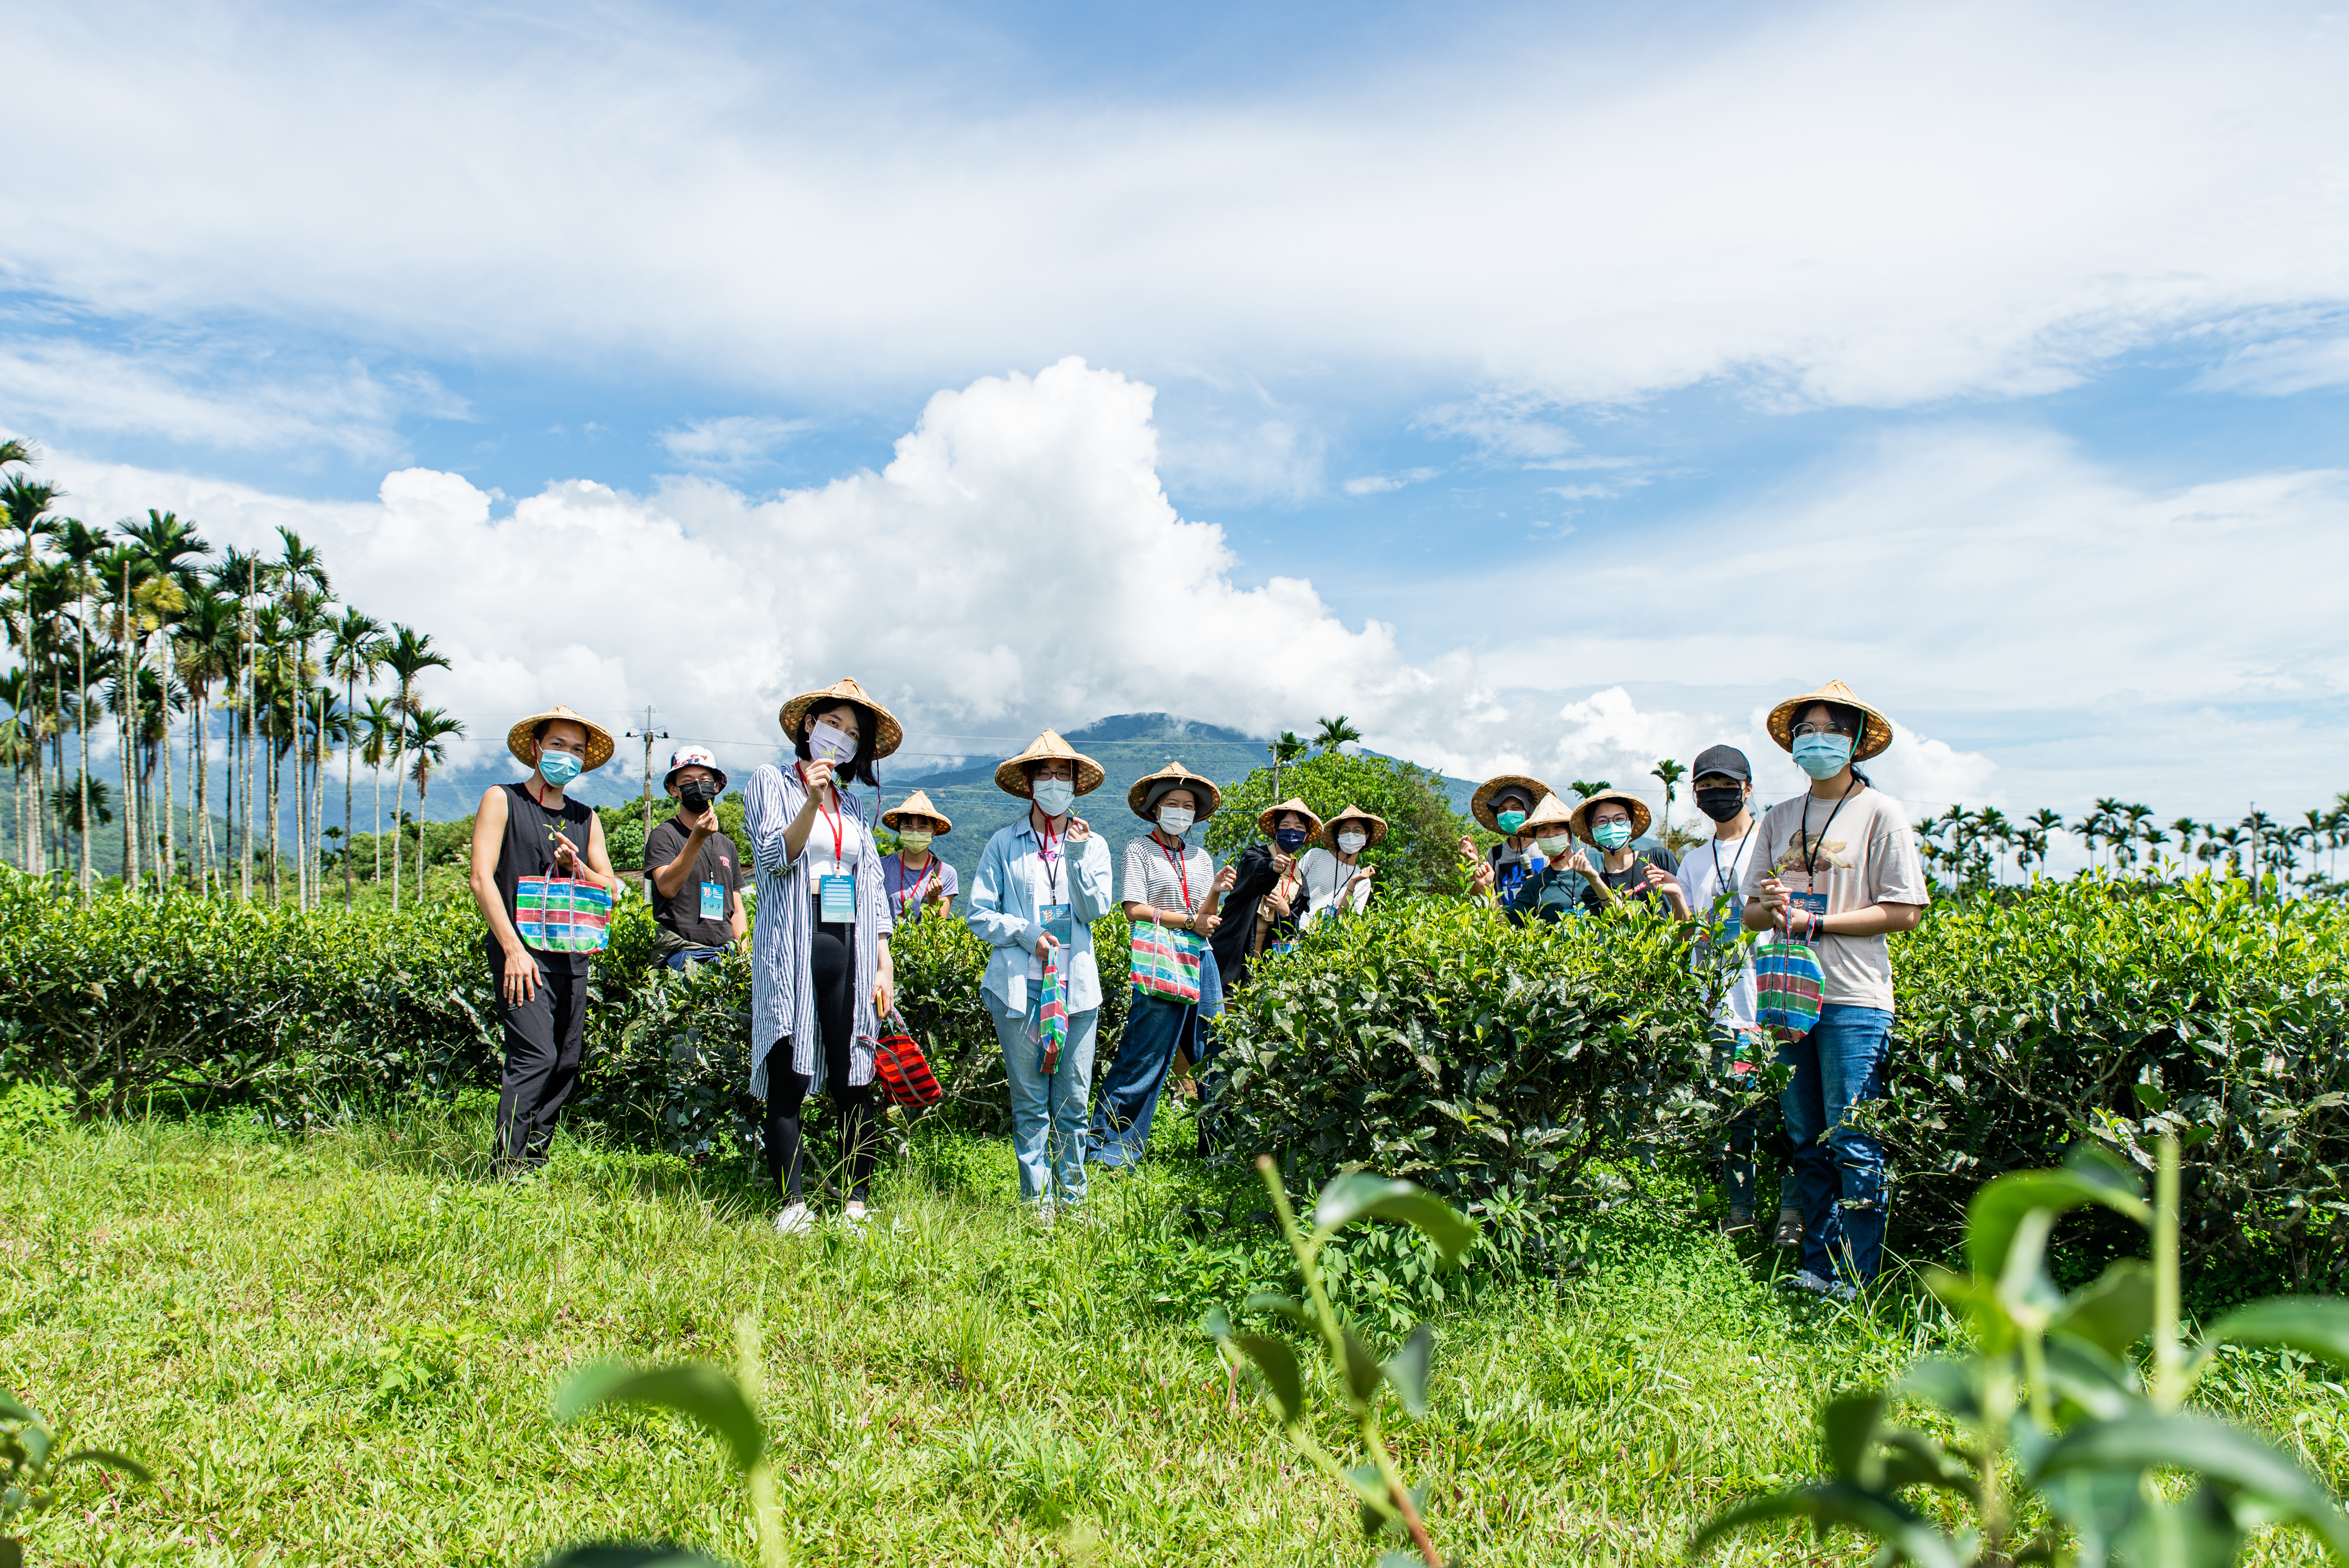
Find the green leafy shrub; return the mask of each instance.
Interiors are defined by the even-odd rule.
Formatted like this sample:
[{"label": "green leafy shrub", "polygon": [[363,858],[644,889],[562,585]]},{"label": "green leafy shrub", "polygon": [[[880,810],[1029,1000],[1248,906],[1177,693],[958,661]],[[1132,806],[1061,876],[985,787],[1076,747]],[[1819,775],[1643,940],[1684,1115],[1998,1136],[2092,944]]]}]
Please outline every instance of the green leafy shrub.
[{"label": "green leafy shrub", "polygon": [[[1451,810],[1441,775],[1400,759],[1374,755],[1350,755],[1332,750],[1284,765],[1280,773],[1280,798],[1300,797],[1323,819],[1350,804],[1377,814],[1389,824],[1389,836],[1361,857],[1376,869],[1381,900],[1415,892],[1464,892],[1467,885],[1456,846],[1459,836],[1475,832],[1474,821]],[[1257,769],[1225,792],[1221,807],[1207,825],[1205,846],[1228,859],[1261,838],[1256,819],[1275,801],[1272,769]]]},{"label": "green leafy shrub", "polygon": [[1299,1166],[1290,1180],[1323,1179],[1357,1163],[1410,1179],[1509,1232],[1541,1233],[1583,1187],[1586,1167],[1601,1151],[1637,1155],[1696,1145],[1722,1119],[1706,1077],[1710,1055],[1699,986],[1676,923],[1630,907],[1601,919],[1515,927],[1482,907],[1431,900],[1395,905],[1309,933],[1294,953],[1259,964],[1216,1026],[1229,1081],[1218,1114],[1233,1136],[1226,1159],[1245,1160],[1266,1149],[1288,1150]]},{"label": "green leafy shrub", "polygon": [[1933,1253],[1945,1249],[1974,1190],[1988,1177],[2054,1164],[2075,1140],[2090,1137],[2148,1169],[2154,1140],[2174,1132],[2187,1149],[2184,1247],[2199,1269],[2279,1253],[2297,1285],[2342,1278],[2349,1258],[2349,910],[2333,902],[2261,896],[2243,879],[2200,879],[2155,888],[2091,879],[2040,884],[2029,898],[1977,897],[1939,907],[1916,933],[1892,943],[1899,1001],[1888,1098],[1875,1116],[1899,1171],[1893,1218]]}]

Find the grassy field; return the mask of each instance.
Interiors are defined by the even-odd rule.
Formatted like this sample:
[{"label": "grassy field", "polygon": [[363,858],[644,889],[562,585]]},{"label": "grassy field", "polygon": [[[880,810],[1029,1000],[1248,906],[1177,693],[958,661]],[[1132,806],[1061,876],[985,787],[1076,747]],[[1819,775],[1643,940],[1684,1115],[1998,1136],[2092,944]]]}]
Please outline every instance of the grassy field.
[{"label": "grassy field", "polygon": [[[997,1142],[940,1137],[890,1162],[872,1232],[778,1238],[768,1197],[732,1176],[564,1139],[544,1178],[517,1186],[482,1181],[484,1108],[297,1139],[176,1122],[41,1130],[0,1145],[0,1381],[47,1411],[75,1440],[119,1447],[150,1460],[161,1484],[150,1491],[80,1471],[30,1537],[33,1563],[532,1564],[557,1544],[593,1536],[667,1537],[742,1563],[755,1555],[742,1495],[706,1437],[667,1415],[619,1413],[558,1429],[548,1401],[568,1371],[598,1357],[731,1359],[737,1315],[755,1315],[792,1561],[812,1564],[1363,1564],[1371,1561],[1346,1502],[1294,1459],[1244,1383],[1236,1395],[1190,1317],[1218,1289],[1216,1233],[1196,1207],[1224,1195],[1190,1162],[1167,1159],[1102,1193],[1094,1222],[1036,1233],[1017,1217],[1009,1155]],[[1693,1523],[1728,1499],[1815,1470],[1814,1408],[1829,1390],[1882,1377],[1947,1331],[1935,1315],[1893,1305],[1868,1316],[1788,1305],[1710,1231],[1664,1204],[1634,1209],[1582,1277],[1499,1291],[1444,1318],[1431,1417],[1400,1424],[1400,1459],[1429,1489],[1435,1536],[1462,1565],[1675,1562]],[[2281,1433],[2337,1489],[2349,1476],[2343,1391],[2262,1358],[2238,1358],[2213,1387],[2231,1412]],[[1716,1561],[1861,1563],[1856,1540],[1750,1535]],[[1178,1108],[1159,1142],[1179,1148],[1189,1129]],[[2314,1561],[2295,1542],[2261,1561]]]}]

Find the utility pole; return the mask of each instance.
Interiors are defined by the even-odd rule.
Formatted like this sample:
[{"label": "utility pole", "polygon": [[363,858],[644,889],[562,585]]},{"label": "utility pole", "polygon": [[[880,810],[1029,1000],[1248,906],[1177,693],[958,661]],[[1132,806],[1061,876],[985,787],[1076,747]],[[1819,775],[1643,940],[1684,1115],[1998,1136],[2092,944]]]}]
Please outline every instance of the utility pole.
[{"label": "utility pole", "polygon": [[667,731],[656,732],[653,727],[653,707],[648,704],[646,712],[646,728],[642,731],[626,732],[625,738],[640,738],[644,741],[644,767],[642,809],[645,840],[647,844],[652,825],[650,783],[654,744],[656,740],[669,738]]}]

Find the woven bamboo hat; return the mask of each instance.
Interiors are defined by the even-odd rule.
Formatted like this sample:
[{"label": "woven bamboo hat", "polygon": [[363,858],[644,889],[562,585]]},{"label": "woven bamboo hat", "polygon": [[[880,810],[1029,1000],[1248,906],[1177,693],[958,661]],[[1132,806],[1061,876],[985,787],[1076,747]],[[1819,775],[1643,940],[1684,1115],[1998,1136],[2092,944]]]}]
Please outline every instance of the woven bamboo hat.
[{"label": "woven bamboo hat", "polygon": [[1595,807],[1603,802],[1614,802],[1625,805],[1630,812],[1633,841],[1646,836],[1652,820],[1651,809],[1637,797],[1622,790],[1608,789],[1597,793],[1581,802],[1568,816],[1568,825],[1575,837],[1596,847],[1588,827],[1590,816]]},{"label": "woven bamboo hat", "polygon": [[1479,785],[1472,796],[1471,810],[1475,820],[1492,831],[1501,831],[1495,803],[1497,797],[1511,789],[1526,794],[1529,803],[1537,803],[1552,795],[1550,787],[1539,780],[1525,775],[1503,774],[1489,779]]},{"label": "woven bamboo hat", "polygon": [[1304,817],[1309,824],[1308,832],[1309,841],[1319,835],[1323,826],[1322,819],[1299,797],[1292,797],[1268,809],[1259,814],[1257,821],[1260,833],[1268,840],[1274,835],[1276,823],[1280,816],[1293,812]]},{"label": "woven bamboo hat", "polygon": [[1215,814],[1220,804],[1220,791],[1212,781],[1187,769],[1182,763],[1171,760],[1163,769],[1139,779],[1128,791],[1128,803],[1137,816],[1154,822],[1154,810],[1160,798],[1176,787],[1192,790],[1199,802],[1194,820],[1202,821]]},{"label": "woven bamboo hat", "polygon": [[615,742],[611,733],[563,704],[518,720],[509,730],[509,751],[526,767],[534,768],[538,762],[533,751],[536,727],[554,719],[580,724],[587,737],[585,770],[593,770],[605,764],[615,752]]},{"label": "woven bamboo hat", "polygon": [[1782,702],[1771,710],[1765,725],[1770,737],[1785,750],[1792,751],[1792,727],[1809,707],[1821,703],[1837,704],[1852,708],[1863,716],[1862,734],[1857,738],[1852,760],[1862,761],[1878,755],[1891,744],[1894,735],[1892,721],[1879,710],[1861,701],[1842,681],[1834,680],[1814,692]]},{"label": "woven bamboo hat", "polygon": [[828,707],[843,701],[853,703],[870,712],[877,725],[874,756],[876,759],[889,756],[903,743],[903,728],[895,716],[871,697],[853,677],[844,676],[828,687],[803,693],[785,703],[778,717],[787,738],[796,744],[801,720],[814,707]]},{"label": "woven bamboo hat", "polygon": [[1076,794],[1084,795],[1098,788],[1105,780],[1105,771],[1097,762],[1075,751],[1056,731],[1048,728],[1022,753],[1000,763],[994,777],[999,789],[1020,798],[1031,797],[1025,771],[1027,764],[1049,760],[1063,760],[1074,763]]},{"label": "woven bamboo hat", "polygon": [[1520,830],[1521,833],[1537,836],[1556,836],[1558,831],[1574,832],[1573,812],[1555,793],[1545,793]]},{"label": "woven bamboo hat", "polygon": [[925,819],[935,824],[935,835],[942,836],[952,831],[952,822],[946,815],[933,805],[925,792],[917,789],[898,806],[882,813],[881,823],[892,830],[898,830],[906,818]]},{"label": "woven bamboo hat", "polygon": [[1334,852],[1337,848],[1336,839],[1339,829],[1347,820],[1359,820],[1368,825],[1369,841],[1365,848],[1376,847],[1388,834],[1388,826],[1384,820],[1350,802],[1346,808],[1332,816],[1320,830],[1319,838],[1323,845]]}]

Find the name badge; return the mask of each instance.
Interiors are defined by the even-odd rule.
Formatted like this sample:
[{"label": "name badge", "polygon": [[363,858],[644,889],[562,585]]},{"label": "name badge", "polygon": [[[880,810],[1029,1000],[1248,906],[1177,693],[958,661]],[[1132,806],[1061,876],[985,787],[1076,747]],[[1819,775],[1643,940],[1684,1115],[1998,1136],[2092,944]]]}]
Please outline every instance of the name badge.
[{"label": "name badge", "polygon": [[843,873],[831,873],[819,878],[819,918],[822,923],[843,923],[853,922],[855,916],[855,888],[854,876]]},{"label": "name badge", "polygon": [[1039,920],[1056,944],[1065,947],[1072,943],[1073,923],[1071,904],[1064,903],[1039,907],[1038,914]]},{"label": "name badge", "polygon": [[1828,913],[1826,893],[1822,892],[1794,892],[1791,896],[1792,905],[1808,912],[1815,917],[1823,918]]},{"label": "name badge", "polygon": [[726,912],[726,889],[722,883],[705,882],[700,883],[699,919],[712,921],[723,919]]}]

